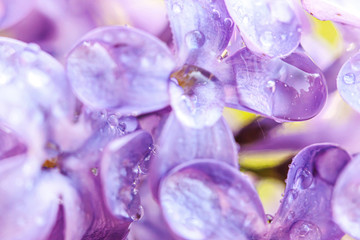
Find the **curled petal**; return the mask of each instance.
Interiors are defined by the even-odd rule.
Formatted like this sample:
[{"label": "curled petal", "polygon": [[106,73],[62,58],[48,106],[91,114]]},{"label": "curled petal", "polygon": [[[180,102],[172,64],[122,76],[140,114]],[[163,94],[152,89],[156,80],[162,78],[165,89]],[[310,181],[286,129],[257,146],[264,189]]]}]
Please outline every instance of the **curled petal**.
[{"label": "curled petal", "polygon": [[227,104],[231,107],[243,109],[264,115],[279,120],[299,121],[309,119],[313,117],[320,112],[325,103],[327,95],[327,90],[324,76],[320,70],[302,51],[298,50],[287,57],[282,59],[267,59],[261,58],[251,53],[247,48],[243,48],[224,62],[231,67],[232,78],[226,82],[225,91],[227,95]]},{"label": "curled petal", "polygon": [[157,39],[146,33],[129,27],[103,27],[92,31],[86,35],[83,39],[70,53],[67,59],[67,73],[74,91],[81,101],[92,108],[101,109],[115,109],[119,112],[126,113],[138,114],[155,110],[165,107],[169,103],[168,88],[168,78],[175,65],[171,54],[166,45],[161,42]]},{"label": "curled petal", "polygon": [[288,55],[297,48],[300,41],[301,30],[299,21],[289,1],[283,0],[259,0],[255,1],[241,0],[225,0],[226,5],[231,16],[239,28],[244,41],[247,46],[250,50],[260,54],[265,54],[272,57],[280,57]]},{"label": "curled petal", "polygon": [[104,197],[109,210],[115,216],[129,221],[136,220],[141,216],[142,208],[140,204],[140,198],[138,194],[138,188],[137,183],[139,179],[141,171],[141,167],[146,159],[151,154],[152,139],[150,135],[143,131],[138,131],[113,141],[107,145],[101,164],[101,178],[103,187]]},{"label": "curled petal", "polygon": [[158,186],[161,177],[174,167],[184,162],[186,162],[196,158],[200,159],[207,158],[223,161],[232,166],[237,167],[237,159],[236,148],[231,131],[223,118],[219,119],[213,126],[200,129],[196,129],[190,128],[182,124],[176,117],[174,113],[171,113],[166,122],[156,143],[158,147],[151,161],[150,182],[155,198],[157,198]]},{"label": "curled petal", "polygon": [[360,154],[353,157],[352,161],[348,164],[340,175],[336,183],[334,190],[332,201],[332,209],[334,216],[334,220],[340,227],[343,231],[357,239],[360,239],[360,212],[359,208],[360,204],[360,193],[359,189],[360,185],[359,173],[360,165]]},{"label": "curled petal", "polygon": [[344,64],[340,70],[337,77],[337,87],[343,99],[353,108],[360,113],[360,52],[359,52],[353,56],[347,61]]},{"label": "curled petal", "polygon": [[225,239],[237,239],[241,240],[254,239],[260,239],[266,228],[264,211],[255,189],[250,184],[248,180],[238,170],[218,161],[210,160],[195,160],[180,165],[172,170],[162,181],[160,187],[160,204],[166,221],[173,232],[185,239],[212,239],[216,240]]},{"label": "curled petal", "polygon": [[326,144],[319,144],[310,146],[304,149],[295,156],[289,170],[285,192],[281,205],[271,224],[271,237],[275,239],[299,239],[299,237],[306,237],[303,239],[320,240],[336,240],[342,237],[343,233],[338,226],[334,223],[331,208],[331,198],[336,180],[342,170],[350,160],[349,154],[344,150],[334,145]]},{"label": "curled petal", "polygon": [[180,61],[181,66],[184,62],[211,70],[206,67],[205,59],[209,62],[219,56],[227,46],[232,34],[234,25],[227,11],[223,0],[212,1],[204,0],[195,1],[177,0],[166,0],[167,6],[168,14],[174,38],[174,42]]},{"label": "curled petal", "polygon": [[302,4],[305,9],[312,15],[321,20],[329,20],[342,23],[353,25],[359,27],[360,25],[360,2],[356,0],[344,0],[340,1],[336,0],[302,0]]}]

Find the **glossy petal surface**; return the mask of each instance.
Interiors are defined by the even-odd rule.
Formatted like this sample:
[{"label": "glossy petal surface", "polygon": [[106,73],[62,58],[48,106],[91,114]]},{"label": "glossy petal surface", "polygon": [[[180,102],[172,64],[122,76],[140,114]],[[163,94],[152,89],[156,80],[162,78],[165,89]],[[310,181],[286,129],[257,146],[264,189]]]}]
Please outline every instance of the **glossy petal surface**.
[{"label": "glossy petal surface", "polygon": [[356,0],[340,0],[342,1],[336,0],[302,0],[303,7],[312,15],[321,20],[330,20],[342,23],[353,25],[359,27],[360,25],[360,2]]},{"label": "glossy petal surface", "polygon": [[217,122],[221,118],[224,106],[225,106],[225,96],[222,84],[214,75],[200,68],[193,66],[184,65],[184,66],[181,70],[174,74],[178,83],[172,82],[170,84],[169,90],[171,98],[171,105],[178,119],[184,124],[190,127],[197,128],[201,128],[207,126],[211,126]]},{"label": "glossy petal surface", "polygon": [[239,28],[244,41],[249,49],[259,54],[265,54],[272,57],[279,57],[288,55],[296,49],[300,41],[300,33],[301,31],[300,24],[292,7],[288,1],[284,0],[258,0],[254,1],[242,0],[225,0],[226,5],[231,16]]},{"label": "glossy petal surface", "polygon": [[182,163],[195,159],[209,158],[225,162],[232,166],[237,167],[237,162],[236,149],[232,134],[225,121],[223,118],[219,119],[212,127],[205,127],[201,129],[196,129],[190,128],[182,124],[176,117],[174,113],[171,113],[166,122],[159,138],[156,142],[157,147],[156,152],[152,159],[150,173],[152,189],[155,197],[157,197],[158,186],[160,178],[172,168]]},{"label": "glossy petal surface", "polygon": [[199,160],[180,165],[171,171],[162,181],[160,188],[160,202],[164,217],[172,231],[184,239],[211,239],[215,240],[236,238],[240,240],[257,239],[264,233],[265,227],[265,215],[260,201],[254,188],[250,184],[246,177],[240,173],[237,169],[231,167],[224,163],[212,160]]},{"label": "glossy petal surface", "polygon": [[16,23],[25,17],[32,9],[34,4],[34,0],[1,0],[0,3],[0,29],[3,29],[8,27]]},{"label": "glossy petal surface", "polygon": [[352,160],[346,167],[340,175],[334,189],[333,197],[332,201],[333,201],[332,209],[334,214],[334,220],[341,228],[345,232],[358,239],[360,238],[360,212],[359,208],[360,204],[360,181],[359,177],[360,161],[360,155],[355,155]]},{"label": "glossy petal surface", "polygon": [[157,110],[169,104],[168,91],[168,79],[170,74],[174,67],[174,61],[170,52],[164,44],[157,39],[141,31],[126,27],[105,27],[99,28],[87,34],[83,39],[72,51],[68,57],[67,62],[67,73],[75,93],[79,98],[83,102],[90,107],[98,109],[117,109],[118,112],[138,114]]},{"label": "glossy petal surface", "polygon": [[[55,137],[56,128],[63,127],[63,123],[70,119],[73,109],[74,100],[69,86],[66,80],[64,69],[54,58],[44,52],[35,44],[27,44],[14,40],[6,38],[0,38],[0,69],[2,73],[0,80],[0,119],[3,124],[14,130],[22,136],[26,141],[30,142],[34,145],[39,144],[40,146],[46,137]],[[44,132],[44,125],[48,127],[48,132]]]},{"label": "glossy petal surface", "polygon": [[185,62],[189,64],[196,65],[204,68],[210,71],[206,66],[204,59],[211,62],[211,58],[215,60],[223,51],[226,48],[231,37],[234,25],[227,11],[223,0],[212,1],[204,0],[195,1],[177,0],[166,0],[169,19],[174,38],[174,42],[177,53],[179,57],[179,65],[181,65]]},{"label": "glossy petal surface", "polygon": [[116,217],[131,220],[137,219],[141,211],[140,198],[138,194],[138,188],[137,184],[141,173],[141,169],[140,167],[145,159],[151,153],[152,139],[150,135],[143,131],[139,131],[113,141],[108,145],[103,156],[101,166],[101,175],[104,192],[104,198],[111,213]]},{"label": "glossy petal surface", "polygon": [[350,160],[349,154],[342,149],[336,146],[327,144],[320,144],[310,146],[304,149],[295,156],[289,170],[285,192],[281,205],[271,224],[271,239],[276,239],[293,240],[297,239],[320,240],[336,240],[342,237],[343,233],[332,220],[333,218],[331,208],[331,197],[333,193],[334,185],[339,175],[342,170]]},{"label": "glossy petal surface", "polygon": [[231,66],[231,72],[232,76],[229,81],[226,81],[227,86],[225,91],[227,95],[227,103],[230,107],[243,109],[264,115],[279,120],[287,120],[296,121],[305,120],[314,117],[322,108],[325,103],[327,95],[327,91],[324,77],[319,68],[300,50],[283,59],[267,59],[261,58],[251,53],[247,48],[243,48],[224,62]]},{"label": "glossy petal surface", "polygon": [[353,108],[360,113],[360,53],[357,53],[348,60],[344,64],[340,70],[337,77],[337,87],[343,99]]}]

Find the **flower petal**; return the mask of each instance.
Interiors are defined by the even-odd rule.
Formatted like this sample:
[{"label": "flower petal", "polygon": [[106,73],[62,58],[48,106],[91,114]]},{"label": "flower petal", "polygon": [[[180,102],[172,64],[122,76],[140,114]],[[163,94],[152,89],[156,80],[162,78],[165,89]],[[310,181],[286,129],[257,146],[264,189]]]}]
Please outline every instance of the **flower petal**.
[{"label": "flower petal", "polygon": [[334,220],[340,227],[343,231],[357,239],[360,239],[360,213],[359,209],[360,203],[360,193],[359,189],[360,183],[359,175],[360,163],[360,155],[355,155],[352,160],[345,168],[341,173],[335,185],[334,191],[332,199],[332,210],[334,214]]},{"label": "flower petal", "polygon": [[267,59],[261,58],[251,53],[247,48],[243,48],[225,61],[232,69],[230,80],[225,80],[225,91],[227,95],[227,104],[231,107],[247,110],[280,120],[300,121],[308,119],[313,117],[319,113],[325,103],[327,95],[326,83],[322,73],[318,67],[300,50],[283,59]]},{"label": "flower petal", "polygon": [[0,119],[2,124],[15,131],[24,138],[25,142],[32,146],[36,144],[38,148],[42,148],[45,144],[45,140],[56,138],[56,133],[58,128],[62,128],[66,122],[71,122],[74,109],[75,99],[66,80],[64,69],[60,63],[52,57],[43,51],[35,44],[26,44],[22,42],[6,38],[0,38],[0,69],[2,73],[0,80]]},{"label": "flower petal", "polygon": [[336,0],[302,0],[303,7],[312,15],[321,20],[331,20],[337,22],[353,25],[359,27],[360,25],[360,2],[356,0],[344,0],[340,1]]},{"label": "flower petal", "polygon": [[233,28],[233,23],[227,11],[223,0],[212,1],[204,0],[193,1],[175,0],[167,0],[168,15],[173,34],[175,47],[180,61],[178,64],[181,65],[185,63],[198,66],[210,71],[205,61],[210,62],[220,56],[223,51],[227,46],[232,34]]},{"label": "flower petal", "polygon": [[272,57],[282,57],[288,55],[296,49],[300,41],[301,30],[299,21],[289,1],[283,0],[259,0],[255,1],[241,0],[225,0],[226,5],[231,16],[239,28],[244,41],[247,46],[250,50],[260,54],[265,54]]},{"label": "flower petal", "polygon": [[337,77],[337,87],[343,99],[354,109],[360,113],[360,52],[358,52],[348,60],[344,64],[340,70]]},{"label": "flower petal", "polygon": [[34,6],[34,0],[2,0],[0,3],[0,29],[3,29],[8,27],[18,22],[22,19],[28,14],[30,13]]},{"label": "flower petal", "polygon": [[335,240],[339,239],[343,236],[342,232],[333,221],[331,206],[331,198],[334,186],[339,174],[345,166],[350,160],[349,154],[344,150],[334,145],[326,144],[316,144],[308,147],[304,149],[295,156],[289,170],[285,192],[281,205],[271,224],[271,237],[275,239],[299,239],[299,238],[315,240]]},{"label": "flower petal", "polygon": [[180,165],[172,170],[162,181],[160,187],[160,203],[164,217],[173,232],[184,239],[211,239],[215,240],[219,239],[233,239],[235,235],[237,239],[243,240],[252,239],[259,239],[265,232],[266,227],[264,210],[255,189],[250,185],[248,180],[235,168],[233,168],[221,162],[213,160],[195,160]]},{"label": "flower petal", "polygon": [[83,102],[90,107],[98,109],[116,109],[118,113],[137,114],[154,111],[164,107],[169,104],[168,87],[168,79],[174,67],[174,61],[169,50],[163,43],[144,32],[128,27],[103,27],[92,31],[86,35],[80,43],[72,50],[67,59],[67,73],[75,93],[79,98]]},{"label": "flower petal", "polygon": [[159,182],[161,177],[174,167],[182,163],[195,159],[209,158],[224,162],[232,166],[237,167],[237,159],[236,148],[231,131],[223,118],[219,119],[212,127],[207,127],[200,129],[189,128],[181,123],[176,117],[174,113],[171,113],[166,122],[162,130],[159,138],[156,142],[157,149],[151,161],[150,176],[150,182],[154,196],[157,198]]},{"label": "flower petal", "polygon": [[101,176],[104,198],[108,208],[112,214],[118,218],[126,219],[130,221],[138,219],[141,212],[140,198],[138,194],[138,183],[141,171],[141,165],[150,154],[151,153],[152,137],[147,133],[143,131],[138,131],[113,141],[107,146],[102,159],[101,166]]}]

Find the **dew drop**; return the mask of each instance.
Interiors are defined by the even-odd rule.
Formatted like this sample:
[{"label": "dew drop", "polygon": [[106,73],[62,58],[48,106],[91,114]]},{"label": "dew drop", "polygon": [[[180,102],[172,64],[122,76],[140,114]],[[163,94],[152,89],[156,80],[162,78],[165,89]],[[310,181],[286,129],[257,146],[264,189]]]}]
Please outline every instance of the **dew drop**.
[{"label": "dew drop", "polygon": [[276,85],[275,81],[271,80],[269,80],[266,84],[266,88],[270,89],[272,91],[270,92],[275,92],[275,89]]},{"label": "dew drop", "polygon": [[293,211],[289,211],[287,218],[289,220],[291,220],[295,218],[295,212]]},{"label": "dew drop", "polygon": [[213,9],[212,13],[213,19],[217,20],[221,18],[221,15],[219,11],[215,9]]},{"label": "dew drop", "polygon": [[274,39],[273,35],[271,31],[265,31],[265,32],[261,34],[260,39],[261,44],[265,47],[271,47],[273,45]]},{"label": "dew drop", "polygon": [[289,234],[290,240],[300,240],[304,239],[309,240],[320,240],[321,238],[321,233],[319,228],[314,224],[310,222],[304,221],[298,221],[292,226]]},{"label": "dew drop", "polygon": [[298,186],[303,189],[307,189],[311,185],[313,181],[313,177],[311,172],[307,169],[299,168],[296,173],[296,182]]},{"label": "dew drop", "polygon": [[181,4],[177,2],[173,4],[172,8],[173,12],[178,14],[182,12],[182,8],[183,8]]},{"label": "dew drop", "polygon": [[205,38],[204,34],[201,31],[195,30],[194,31],[188,32],[185,37],[186,42],[188,47],[191,49],[195,49],[199,48],[203,46],[205,42]]},{"label": "dew drop", "polygon": [[270,223],[273,221],[274,217],[270,214],[266,214],[267,222]]},{"label": "dew drop", "polygon": [[107,120],[108,124],[113,127],[117,127],[119,124],[118,117],[115,115],[110,115]]},{"label": "dew drop", "polygon": [[96,168],[92,168],[91,171],[94,176],[98,176],[98,169]]},{"label": "dew drop", "polygon": [[233,25],[233,20],[229,18],[225,18],[224,20],[224,24],[226,28],[231,28]]},{"label": "dew drop", "polygon": [[355,77],[354,73],[348,73],[343,76],[343,80],[345,83],[351,85],[349,84],[354,84],[355,82],[356,77]]},{"label": "dew drop", "polygon": [[144,210],[142,206],[140,204],[138,212],[131,216],[131,217],[133,221],[137,221],[141,220],[144,215]]}]

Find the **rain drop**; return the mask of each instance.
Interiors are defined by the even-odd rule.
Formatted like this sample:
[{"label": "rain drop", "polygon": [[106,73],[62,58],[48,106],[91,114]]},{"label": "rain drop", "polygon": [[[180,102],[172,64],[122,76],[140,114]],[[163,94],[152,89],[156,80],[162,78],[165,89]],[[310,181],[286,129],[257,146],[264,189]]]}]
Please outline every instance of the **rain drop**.
[{"label": "rain drop", "polygon": [[137,221],[141,220],[144,215],[144,210],[142,206],[139,206],[139,208],[138,212],[131,216],[131,217],[133,221]]},{"label": "rain drop", "polygon": [[292,226],[289,234],[290,240],[300,240],[304,239],[309,240],[320,240],[321,238],[321,233],[319,228],[314,224],[310,222],[304,221],[298,221]]},{"label": "rain drop", "polygon": [[217,20],[221,18],[221,15],[219,11],[215,9],[213,9],[212,13],[213,19]]},{"label": "rain drop", "polygon": [[275,89],[276,85],[275,81],[271,80],[269,80],[266,84],[266,88],[270,89],[272,91],[270,92],[275,92]]},{"label": "rain drop", "polygon": [[117,127],[119,123],[118,119],[116,115],[110,115],[107,120],[108,124],[112,127]]},{"label": "rain drop", "polygon": [[270,223],[273,221],[274,217],[270,214],[266,214],[267,222]]},{"label": "rain drop", "polygon": [[271,47],[273,45],[274,39],[273,35],[271,31],[265,31],[265,32],[261,34],[260,39],[261,44],[265,47]]},{"label": "rain drop", "polygon": [[298,186],[303,189],[307,189],[311,185],[313,181],[313,177],[311,172],[307,169],[299,168],[296,173],[296,182]]},{"label": "rain drop", "polygon": [[185,37],[186,42],[188,47],[191,49],[195,49],[199,48],[203,46],[205,42],[205,37],[203,33],[197,30],[193,30],[195,31],[188,32]]},{"label": "rain drop", "polygon": [[226,28],[231,28],[233,25],[233,20],[229,18],[225,18],[224,20],[224,24]]},{"label": "rain drop", "polygon": [[353,74],[355,73],[348,73],[343,76],[343,80],[345,83],[351,85],[349,84],[354,84],[356,79],[355,75]]},{"label": "rain drop", "polygon": [[172,7],[173,12],[179,14],[177,13],[181,13],[182,12],[182,8],[183,8],[181,4],[179,3],[174,3]]}]

